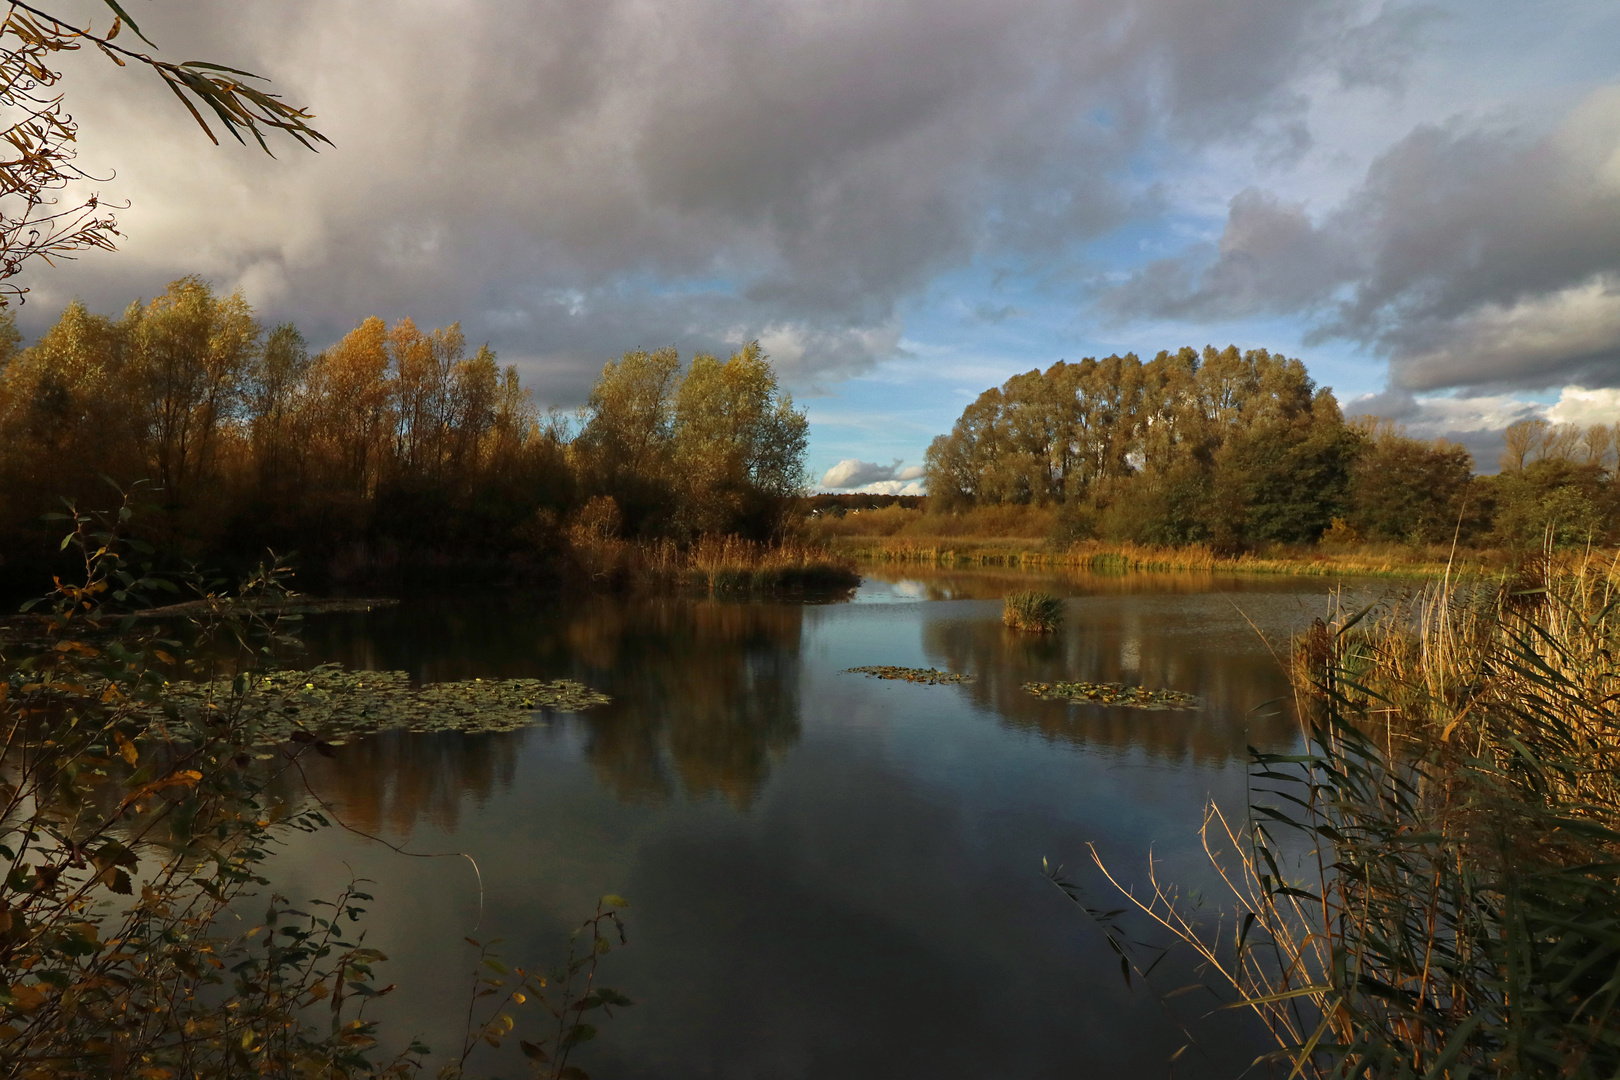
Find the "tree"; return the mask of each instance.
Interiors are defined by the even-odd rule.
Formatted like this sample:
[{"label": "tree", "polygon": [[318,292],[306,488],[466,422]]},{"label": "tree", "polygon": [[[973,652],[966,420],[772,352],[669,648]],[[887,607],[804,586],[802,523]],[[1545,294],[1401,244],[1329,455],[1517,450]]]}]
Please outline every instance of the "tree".
[{"label": "tree", "polygon": [[239,415],[243,384],[259,346],[261,331],[242,293],[216,299],[209,284],[194,275],[172,282],[164,294],[142,309],[131,307],[124,328],[129,352],[128,373],[137,423],[137,438],[167,504],[182,505],[211,468],[222,425]]},{"label": "tree", "polygon": [[271,330],[262,349],[255,356],[245,382],[246,415],[254,459],[259,463],[261,486],[269,492],[278,491],[287,476],[289,460],[297,454],[293,426],[299,395],[311,363],[306,340],[292,323],[284,323]]},{"label": "tree", "polygon": [[62,191],[92,179],[74,164],[78,125],[65,107],[56,55],[91,45],[117,65],[143,67],[158,76],[188,110],[212,142],[219,143],[202,110],[240,142],[248,134],[269,154],[268,133],[282,132],[310,149],[327,138],[308,124],[314,115],[256,87],[258,75],[202,60],[173,64],[118,42],[126,28],[148,46],[155,48],[116,0],[104,0],[114,18],[104,34],[68,21],[42,8],[13,0],[0,27],[0,105],[9,120],[0,137],[7,151],[0,159],[0,307],[27,291],[10,281],[35,259],[50,263],[89,249],[111,250],[118,235],[116,220],[96,194],[63,200]]},{"label": "tree", "polygon": [[1349,522],[1361,538],[1421,543],[1450,541],[1461,524],[1473,472],[1473,456],[1463,447],[1440,440],[1430,443],[1408,437],[1402,429],[1386,421],[1365,420],[1355,427],[1361,446],[1352,473],[1352,489]]},{"label": "tree", "polygon": [[674,509],[670,470],[674,423],[674,400],[680,384],[680,361],[673,347],[650,352],[639,350],[625,353],[619,361],[607,363],[588,400],[589,419],[576,441],[576,461],[589,486],[613,498],[623,512],[625,527],[633,532],[659,531]]},{"label": "tree", "polygon": [[739,533],[763,540],[779,530],[788,506],[802,491],[808,423],[803,412],[794,409],[791,396],[780,391],[775,374],[758,342],[752,342],[723,363],[707,354],[695,357],[676,395],[673,432],[675,465],[682,484],[682,524],[692,533]]}]

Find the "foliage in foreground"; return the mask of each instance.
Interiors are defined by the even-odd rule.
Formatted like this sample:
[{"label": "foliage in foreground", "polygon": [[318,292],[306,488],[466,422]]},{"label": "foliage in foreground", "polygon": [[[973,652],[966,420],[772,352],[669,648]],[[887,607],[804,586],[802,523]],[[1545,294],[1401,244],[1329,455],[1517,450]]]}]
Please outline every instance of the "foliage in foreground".
[{"label": "foliage in foreground", "polygon": [[[1147,894],[1126,893],[1132,904],[1193,949],[1217,981],[1266,1022],[1294,1075],[1330,1077],[1613,1076],[1620,1067],[1620,700],[1620,587],[1614,567],[1588,564],[1560,571],[1549,562],[1541,576],[1488,587],[1436,587],[1405,603],[1316,625],[1295,652],[1307,749],[1298,755],[1255,754],[1254,781],[1270,796],[1240,822],[1211,805],[1204,829],[1205,848],[1235,901],[1235,911],[1216,919],[1154,876]],[[1130,958],[1125,936],[1110,924],[1110,941]]]},{"label": "foliage in foreground", "polygon": [[[267,756],[249,703],[258,700],[255,668],[286,642],[285,627],[253,613],[277,607],[223,599],[201,581],[160,578],[129,562],[119,529],[129,518],[127,505],[115,521],[74,514],[68,541],[84,557],[83,585],[59,585],[30,640],[45,641],[0,655],[0,1031],[0,1076],[38,1078],[407,1077],[428,1068],[430,1048],[401,1039],[395,1052],[384,1051],[370,1005],[395,988],[379,984],[381,952],[367,944],[359,921],[371,897],[353,882],[329,900],[297,903],[273,894],[261,924],[228,918],[269,883],[266,864],[285,833],[331,825],[330,811],[277,805],[264,793],[307,752],[334,752],[314,734],[284,743]],[[514,1007],[538,1002],[552,1020],[522,1047],[538,1077],[583,1076],[567,1059],[575,1046],[596,1034],[582,1014],[628,1003],[595,983],[596,965],[610,946],[604,922],[623,933],[617,897],[608,897],[575,937],[586,942],[551,979],[505,968],[485,950],[485,973],[470,991],[467,1042],[438,1075],[460,1077],[473,1050],[515,1034]],[[127,613],[151,589],[200,593],[185,647]],[[203,721],[184,720],[166,692],[163,670],[178,666],[219,691]],[[270,570],[243,586],[248,599],[275,595],[280,574]]]}]

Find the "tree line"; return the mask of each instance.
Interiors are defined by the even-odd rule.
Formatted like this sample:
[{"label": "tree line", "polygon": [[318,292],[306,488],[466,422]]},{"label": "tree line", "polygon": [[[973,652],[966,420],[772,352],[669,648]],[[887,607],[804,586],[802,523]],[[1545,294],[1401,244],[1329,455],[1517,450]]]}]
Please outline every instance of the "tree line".
[{"label": "tree line", "polygon": [[75,301],[37,341],[24,349],[11,312],[0,313],[0,556],[18,570],[48,561],[50,529],[41,519],[65,497],[94,505],[108,500],[105,478],[121,486],[150,482],[149,537],[192,557],[251,557],[268,546],[305,553],[313,570],[358,552],[443,564],[521,556],[542,563],[588,506],[593,528],[628,538],[691,538],[704,533],[736,533],[759,539],[778,533],[801,486],[807,424],[755,343],[725,360],[702,355],[683,365],[673,349],[632,352],[606,365],[585,407],[573,415],[538,411],[514,366],[502,366],[488,345],[470,349],[459,325],[424,330],[408,319],[367,318],[332,346],[314,353],[294,324],[264,327],[241,294],[219,295],[201,278],[187,276],[148,303],[134,302],[118,317],[97,315]]},{"label": "tree line", "polygon": [[1100,539],[1158,544],[1207,543],[1231,552],[1273,544],[1379,542],[1538,545],[1549,531],[1560,544],[1620,541],[1620,484],[1615,477],[1620,425],[1582,428],[1527,419],[1508,428],[1498,475],[1476,476],[1472,454],[1461,445],[1411,438],[1396,424],[1370,418],[1346,420],[1330,389],[1317,387],[1301,361],[1263,350],[1233,348],[1162,352],[1146,363],[1133,354],[1065,363],[1015,376],[980,395],[927,451],[926,468],[931,509],[947,511],[1005,503],[1058,506],[1065,540]]}]

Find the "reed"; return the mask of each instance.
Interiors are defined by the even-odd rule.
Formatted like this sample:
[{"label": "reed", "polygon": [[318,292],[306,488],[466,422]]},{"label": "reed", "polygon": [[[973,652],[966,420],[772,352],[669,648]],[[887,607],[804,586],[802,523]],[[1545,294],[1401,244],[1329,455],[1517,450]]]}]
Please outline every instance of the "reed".
[{"label": "reed", "polygon": [[[1231,896],[1223,916],[1213,919],[1150,870],[1147,892],[1132,894],[1098,861],[1135,910],[1190,946],[1233,1004],[1254,1010],[1274,1034],[1277,1057],[1297,1076],[1613,1076],[1620,1067],[1620,668],[1620,580],[1613,561],[1547,559],[1537,567],[1490,582],[1443,580],[1390,603],[1317,622],[1292,653],[1304,754],[1255,754],[1252,774],[1259,791],[1282,797],[1253,804],[1240,819],[1210,804],[1203,829],[1204,847]],[[1128,955],[1133,946],[1117,926],[1097,915],[1115,945]],[[1079,888],[1053,875],[1078,902]]]},{"label": "reed", "polygon": [[1004,599],[1003,621],[1006,626],[1019,630],[1043,633],[1053,632],[1061,626],[1064,612],[1061,599],[1049,593],[1033,590],[1022,590],[1010,594]]},{"label": "reed", "polygon": [[643,585],[692,587],[718,594],[785,592],[820,592],[854,588],[860,579],[851,561],[815,546],[791,543],[767,544],[732,536],[708,536],[684,546],[666,540],[635,547],[626,572]]}]

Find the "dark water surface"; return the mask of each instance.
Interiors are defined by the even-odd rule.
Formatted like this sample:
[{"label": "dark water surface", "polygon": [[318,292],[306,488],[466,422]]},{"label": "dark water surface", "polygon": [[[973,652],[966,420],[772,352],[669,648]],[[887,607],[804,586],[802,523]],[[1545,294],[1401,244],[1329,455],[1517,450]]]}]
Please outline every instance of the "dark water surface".
[{"label": "dark water surface", "polygon": [[[383,1013],[395,1035],[420,1034],[439,1051],[459,1048],[473,953],[462,937],[499,937],[508,962],[554,962],[568,930],[608,891],[629,897],[630,946],[606,958],[601,979],[635,1000],[577,1059],[596,1079],[1166,1076],[1182,1037],[1155,995],[1126,985],[1100,931],[1040,873],[1043,856],[1068,865],[1101,905],[1117,908],[1087,860],[1090,842],[1127,881],[1143,881],[1150,849],[1163,877],[1208,886],[1197,830],[1206,800],[1243,806],[1246,744],[1274,750],[1294,745],[1294,722],[1265,703],[1286,693],[1282,670],[1261,635],[1278,644],[1326,609],[1330,581],[1153,577],[1042,579],[1068,597],[1064,631],[1046,638],[1003,630],[999,596],[1041,582],[1018,574],[900,572],[869,578],[851,602],[807,605],[654,598],[554,602],[494,596],[412,598],[394,610],[309,620],[311,659],[407,670],[422,680],[523,676],[576,678],[613,696],[613,705],[511,734],[376,735],[315,766],[314,783],[351,824],[419,852],[468,851],[482,868],[484,898],[465,859],[409,859],[336,829],[291,844],[277,885],[296,896],[328,892],[351,871],[375,881],[370,940],[392,956],[384,979],[402,985]],[[1236,1012],[1202,1020],[1213,1000],[1195,993],[1168,1002],[1202,1044],[1175,1063],[1173,1075],[1234,1077],[1265,1047],[1260,1032]],[[1020,689],[1024,681],[1109,680],[1195,692],[1205,705],[1192,713],[1043,703]],[[947,668],[979,676],[968,685],[925,686],[869,679],[843,670],[868,663]],[[1153,976],[1162,991],[1191,981],[1185,963],[1172,957]],[[516,1064],[497,1057],[484,1065],[515,1076]]]}]

